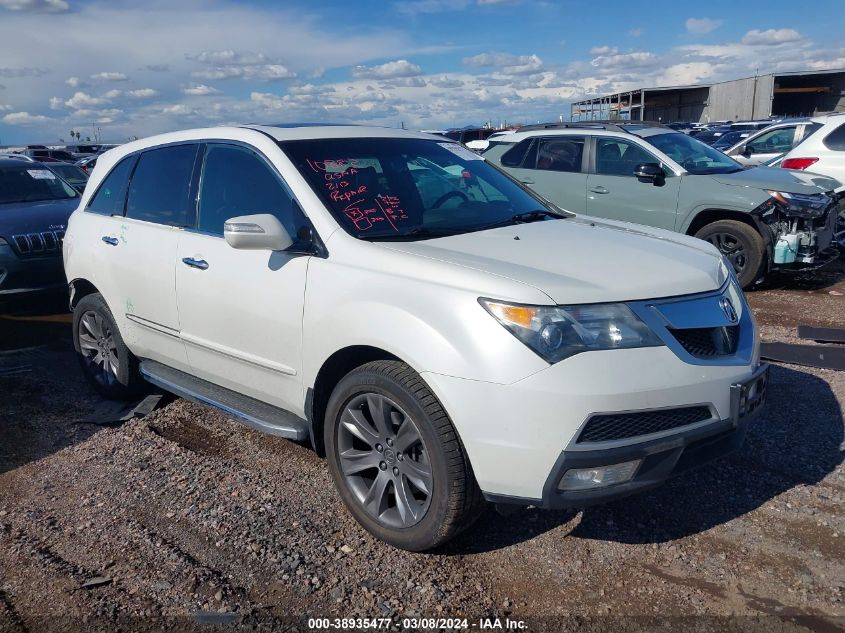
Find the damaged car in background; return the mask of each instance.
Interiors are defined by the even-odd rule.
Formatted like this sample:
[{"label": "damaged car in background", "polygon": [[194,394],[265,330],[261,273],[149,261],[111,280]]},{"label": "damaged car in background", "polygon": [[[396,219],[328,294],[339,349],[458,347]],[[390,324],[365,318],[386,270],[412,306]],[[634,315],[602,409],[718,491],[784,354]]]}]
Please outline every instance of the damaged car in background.
[{"label": "damaged car in background", "polygon": [[483,155],[547,199],[569,211],[672,230],[712,242],[733,265],[741,285],[747,289],[772,270],[798,272],[823,266],[838,257],[834,234],[835,219],[845,206],[838,181],[818,174],[759,166],[747,168],[720,152],[691,137],[660,125],[641,122],[604,124],[592,122],[528,126],[492,145]]}]

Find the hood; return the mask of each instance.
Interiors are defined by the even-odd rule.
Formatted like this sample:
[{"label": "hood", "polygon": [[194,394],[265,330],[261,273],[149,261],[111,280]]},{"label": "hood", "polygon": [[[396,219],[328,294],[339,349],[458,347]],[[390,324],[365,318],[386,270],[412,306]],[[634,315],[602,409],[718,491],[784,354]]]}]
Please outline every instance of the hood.
[{"label": "hood", "polygon": [[748,187],[764,190],[784,191],[789,193],[806,194],[825,193],[841,186],[839,182],[834,179],[815,173],[760,166],[728,174],[716,174],[709,176],[721,184]]},{"label": "hood", "polygon": [[708,243],[677,234],[620,223],[611,223],[583,218],[543,221],[417,242],[379,242],[387,248],[490,273],[532,286],[547,294],[557,305],[640,300],[705,292],[720,288],[726,279],[727,272],[717,251]]},{"label": "hood", "polygon": [[80,197],[63,200],[55,200],[20,203],[0,204],[0,236],[7,238],[15,234],[38,232],[50,230],[65,230],[69,217],[79,204]]}]

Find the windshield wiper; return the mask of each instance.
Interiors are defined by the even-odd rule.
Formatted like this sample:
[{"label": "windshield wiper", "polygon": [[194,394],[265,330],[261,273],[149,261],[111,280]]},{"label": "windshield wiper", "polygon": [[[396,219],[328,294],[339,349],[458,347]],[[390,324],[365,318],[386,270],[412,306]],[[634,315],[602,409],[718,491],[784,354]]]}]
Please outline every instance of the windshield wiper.
[{"label": "windshield wiper", "polygon": [[547,217],[557,218],[558,219],[567,217],[559,213],[544,209],[533,210],[533,211],[516,214],[511,217],[511,221],[519,223],[527,223],[542,220]]},{"label": "windshield wiper", "polygon": [[454,229],[434,229],[423,227],[416,227],[402,233],[391,233],[374,235],[370,236],[366,235],[358,236],[363,239],[378,241],[396,241],[413,240],[419,238],[432,238],[450,236],[463,232],[465,229],[452,228]]},{"label": "windshield wiper", "polygon": [[472,229],[476,231],[481,230],[485,230],[518,224],[534,222],[542,220],[548,217],[556,219],[564,219],[570,216],[549,210],[541,209],[516,214],[508,218],[492,223],[475,227]]}]

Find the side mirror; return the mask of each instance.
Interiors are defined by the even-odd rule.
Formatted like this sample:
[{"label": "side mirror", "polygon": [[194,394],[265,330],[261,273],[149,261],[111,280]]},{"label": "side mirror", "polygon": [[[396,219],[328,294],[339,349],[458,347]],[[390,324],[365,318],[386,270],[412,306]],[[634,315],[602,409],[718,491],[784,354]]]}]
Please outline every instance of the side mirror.
[{"label": "side mirror", "polygon": [[752,152],[749,146],[748,145],[744,145],[741,151],[741,155],[747,158],[751,156]]},{"label": "side mirror", "polygon": [[224,222],[224,236],[227,243],[235,249],[252,250],[264,250],[279,251],[287,249],[294,243],[287,230],[273,214],[257,214],[255,215],[232,217]]},{"label": "side mirror", "polygon": [[662,184],[665,180],[665,174],[659,163],[643,163],[637,165],[634,170],[634,174],[640,182],[650,182],[658,186]]}]

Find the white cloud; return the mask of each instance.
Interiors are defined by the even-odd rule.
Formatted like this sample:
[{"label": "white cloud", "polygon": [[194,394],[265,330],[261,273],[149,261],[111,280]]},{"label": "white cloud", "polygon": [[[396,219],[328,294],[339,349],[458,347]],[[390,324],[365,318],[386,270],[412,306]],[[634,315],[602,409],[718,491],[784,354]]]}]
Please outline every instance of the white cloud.
[{"label": "white cloud", "polygon": [[91,79],[99,81],[118,82],[123,81],[127,81],[129,77],[123,73],[117,72],[102,72],[91,75]]},{"label": "white cloud", "polygon": [[686,22],[686,28],[689,33],[704,34],[708,33],[719,27],[722,23],[722,21],[705,17],[703,18],[689,18]]},{"label": "white cloud", "polygon": [[126,94],[127,96],[134,99],[143,99],[152,98],[158,96],[159,92],[157,90],[150,88],[144,88],[127,91]]},{"label": "white cloud", "polygon": [[230,49],[217,51],[204,51],[197,54],[187,55],[187,59],[203,64],[206,68],[192,72],[192,76],[196,78],[214,80],[237,78],[245,80],[270,81],[277,81],[295,78],[297,74],[284,65],[272,60],[266,55],[262,53],[241,53]]},{"label": "white cloud", "polygon": [[191,96],[208,96],[221,94],[221,91],[211,86],[203,84],[196,85],[192,85],[182,89],[183,94]]},{"label": "white cloud", "polygon": [[13,109],[13,106],[12,106],[8,104],[0,104],[0,111],[9,111]]},{"label": "white cloud", "polygon": [[59,13],[68,12],[70,7],[66,0],[0,0],[0,9],[17,12]]},{"label": "white cloud", "polygon": [[108,99],[99,97],[92,96],[84,92],[78,91],[72,97],[65,101],[65,106],[75,109],[87,108],[90,107],[104,104],[108,102]]},{"label": "white cloud", "polygon": [[15,112],[4,115],[1,120],[5,123],[12,125],[21,125],[45,123],[51,120],[47,117],[42,115],[33,115],[25,111],[20,112]]},{"label": "white cloud", "polygon": [[50,109],[55,110],[62,109],[63,105],[63,100],[58,97],[51,97],[49,100],[49,105]]},{"label": "white cloud", "polygon": [[659,57],[653,53],[644,51],[638,51],[636,52],[602,55],[595,58],[590,62],[592,66],[605,69],[614,68],[616,69],[623,68],[627,69],[632,68],[653,66],[659,63]]},{"label": "white cloud", "polygon": [[465,9],[470,6],[472,0],[408,0],[410,1],[399,2],[395,4],[397,10],[408,15],[425,14],[430,14],[453,11],[459,11]]},{"label": "white cloud", "polygon": [[382,79],[404,77],[414,77],[422,74],[422,70],[420,66],[403,59],[372,67],[362,66],[364,65],[355,66],[352,71],[352,76],[356,78],[369,78]]},{"label": "white cloud", "polygon": [[114,99],[123,95],[123,91],[118,89],[112,89],[103,94],[104,99]]},{"label": "white cloud", "polygon": [[81,87],[87,85],[86,82],[82,81],[79,77],[73,76],[65,80],[66,84],[74,88]]},{"label": "white cloud", "polygon": [[747,32],[740,41],[744,44],[751,46],[770,46],[799,41],[803,39],[800,33],[793,29],[786,28],[782,29],[752,30]]},{"label": "white cloud", "polygon": [[642,36],[645,32],[645,29],[641,28],[633,28],[628,31],[627,34],[632,37],[638,37]]},{"label": "white cloud", "polygon": [[610,55],[617,54],[619,50],[615,47],[607,46],[596,46],[589,49],[589,54],[594,55]]},{"label": "white cloud", "polygon": [[464,65],[476,67],[497,67],[504,75],[519,75],[536,73],[543,69],[543,62],[536,54],[526,55],[515,55],[507,53],[483,53],[470,57],[465,58],[461,61]]}]

